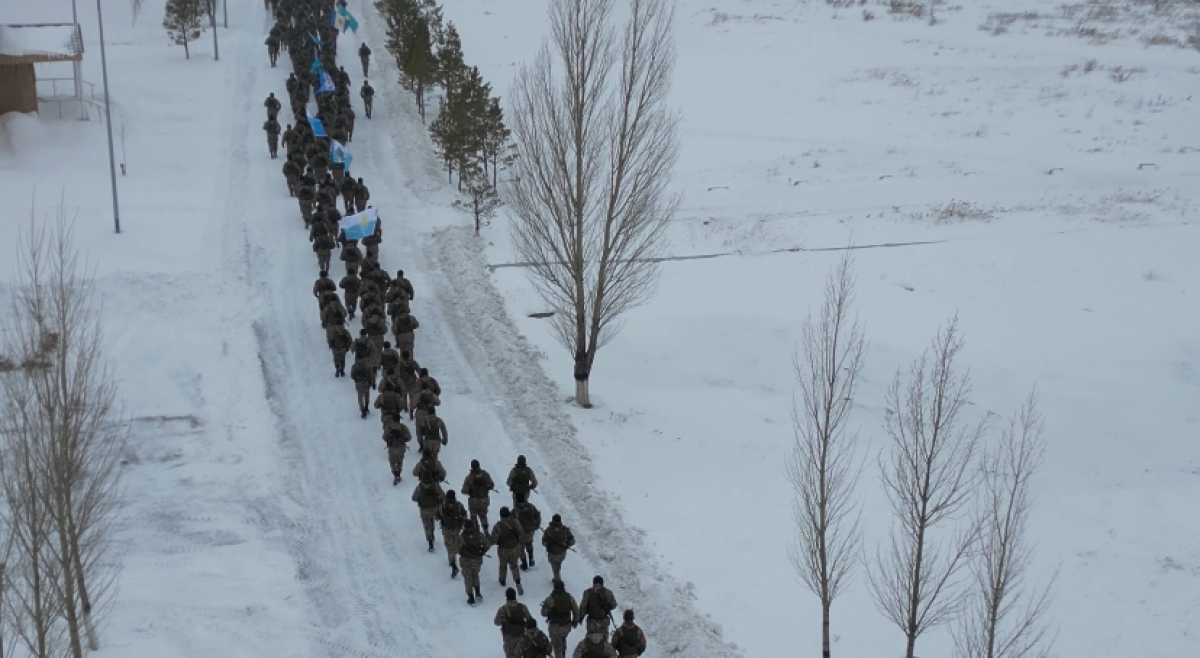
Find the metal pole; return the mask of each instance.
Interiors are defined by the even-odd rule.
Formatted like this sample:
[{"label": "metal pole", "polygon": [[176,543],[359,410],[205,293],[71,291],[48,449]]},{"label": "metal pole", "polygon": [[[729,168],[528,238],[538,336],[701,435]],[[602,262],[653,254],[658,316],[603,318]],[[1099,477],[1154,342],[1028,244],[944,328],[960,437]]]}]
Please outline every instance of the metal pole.
[{"label": "metal pole", "polygon": [[223,10],[223,14],[224,28],[228,28],[228,9],[227,4],[228,0],[222,0]]},{"label": "metal pole", "polygon": [[[80,120],[86,120],[89,118],[87,108],[83,101],[82,76],[81,62],[78,60],[73,61],[74,93],[80,113]],[[80,31],[78,19],[77,6],[77,0],[72,0],[72,20],[75,30]],[[82,37],[81,32],[79,32],[81,41]],[[61,112],[61,102],[60,104],[60,114]]]},{"label": "metal pole", "polygon": [[215,14],[216,10],[215,4],[216,0],[203,0],[205,1],[210,19],[210,26],[213,32],[214,48],[214,60],[219,62],[219,43],[217,25]]},{"label": "metal pole", "polygon": [[110,165],[110,173],[114,219],[114,227],[117,234],[121,232],[120,226],[116,170],[113,144],[109,86],[108,81],[103,28],[101,0],[97,0],[98,29],[102,62],[102,73],[104,88],[105,113],[107,128],[108,150]]}]

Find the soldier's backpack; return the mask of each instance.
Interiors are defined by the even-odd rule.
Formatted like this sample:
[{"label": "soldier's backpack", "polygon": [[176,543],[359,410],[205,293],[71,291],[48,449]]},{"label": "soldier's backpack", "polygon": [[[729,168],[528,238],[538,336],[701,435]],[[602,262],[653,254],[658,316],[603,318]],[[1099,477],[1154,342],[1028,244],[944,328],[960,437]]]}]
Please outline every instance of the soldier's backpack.
[{"label": "soldier's backpack", "polygon": [[645,648],[641,646],[638,628],[635,626],[629,626],[621,625],[614,634],[614,638],[613,647],[620,653],[623,651],[631,653],[637,653]]},{"label": "soldier's backpack", "polygon": [[544,614],[550,622],[558,624],[566,624],[571,622],[572,607],[569,594],[565,592],[553,592],[546,608]]},{"label": "soldier's backpack", "polygon": [[505,548],[510,548],[515,547],[520,544],[520,535],[513,523],[500,523],[496,526],[498,530],[497,534],[498,544]]},{"label": "soldier's backpack", "polygon": [[511,489],[518,491],[528,491],[530,488],[531,480],[529,468],[516,467],[513,472]]},{"label": "soldier's backpack", "polygon": [[315,238],[313,247],[315,251],[331,251],[336,246],[332,238],[326,233],[322,233]]},{"label": "soldier's backpack", "polygon": [[356,359],[361,359],[369,356],[371,349],[371,344],[366,340],[361,338],[354,343],[354,351]]},{"label": "soldier's backpack", "polygon": [[408,314],[396,316],[394,323],[395,323],[394,329],[397,334],[409,333],[415,330],[412,316]]}]

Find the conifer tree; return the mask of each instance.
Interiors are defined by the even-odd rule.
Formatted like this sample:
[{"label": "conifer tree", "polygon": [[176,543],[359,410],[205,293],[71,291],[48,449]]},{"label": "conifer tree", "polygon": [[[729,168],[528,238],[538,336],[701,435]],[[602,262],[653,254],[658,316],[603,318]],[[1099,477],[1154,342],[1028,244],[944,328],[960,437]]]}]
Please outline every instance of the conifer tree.
[{"label": "conifer tree", "polygon": [[460,186],[465,188],[468,198],[467,202],[458,204],[468,208],[472,213],[474,220],[474,235],[479,236],[482,222],[493,217],[500,204],[500,200],[482,165],[484,158],[477,153],[468,158],[465,166],[460,172]]},{"label": "conifer tree", "polygon": [[492,188],[496,187],[498,179],[498,170],[501,164],[508,165],[515,159],[511,147],[511,132],[504,123],[504,116],[499,97],[491,97],[484,118],[484,129],[483,158],[485,173],[487,172],[489,158],[492,180]]},{"label": "conifer tree", "polygon": [[199,38],[205,28],[203,0],[167,0],[164,16],[163,27],[167,30],[168,36],[174,44],[183,46],[185,51],[185,59],[190,59],[189,43]]},{"label": "conifer tree", "polygon": [[461,39],[454,23],[450,22],[447,28],[444,42],[438,51],[438,82],[445,89],[447,97],[452,96],[459,85],[466,72],[466,66],[463,57]]}]

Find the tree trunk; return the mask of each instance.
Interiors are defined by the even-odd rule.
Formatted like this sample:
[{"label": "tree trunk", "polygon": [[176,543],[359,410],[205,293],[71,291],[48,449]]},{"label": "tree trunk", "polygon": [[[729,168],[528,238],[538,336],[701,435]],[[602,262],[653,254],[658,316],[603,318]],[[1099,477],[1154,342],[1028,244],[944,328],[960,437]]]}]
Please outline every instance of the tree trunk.
[{"label": "tree trunk", "polygon": [[830,633],[830,603],[827,601],[822,601],[822,621],[821,625],[822,631],[822,658],[831,658]]},{"label": "tree trunk", "polygon": [[183,42],[183,46],[185,50],[185,60],[190,60],[190,55],[187,38],[185,37]]},{"label": "tree trunk", "polygon": [[583,380],[576,380],[576,389],[575,400],[578,405],[586,409],[590,409],[592,405],[590,401],[589,388],[589,381],[585,379]]},{"label": "tree trunk", "polygon": [[216,22],[214,0],[207,0],[209,4],[208,5],[210,22],[210,26],[212,30],[214,39],[214,60],[219,62],[219,43],[217,26]]},{"label": "tree trunk", "polygon": [[593,406],[590,401],[589,389],[589,385],[591,362],[586,351],[580,350],[575,355],[574,378],[576,382],[576,388],[575,401],[581,408],[589,409]]},{"label": "tree trunk", "polygon": [[99,649],[98,639],[92,615],[92,605],[86,582],[87,576],[83,568],[79,544],[80,540],[79,533],[72,519],[68,519],[70,530],[71,558],[77,581],[77,588],[83,620],[84,631],[87,637],[88,649],[94,651]]}]

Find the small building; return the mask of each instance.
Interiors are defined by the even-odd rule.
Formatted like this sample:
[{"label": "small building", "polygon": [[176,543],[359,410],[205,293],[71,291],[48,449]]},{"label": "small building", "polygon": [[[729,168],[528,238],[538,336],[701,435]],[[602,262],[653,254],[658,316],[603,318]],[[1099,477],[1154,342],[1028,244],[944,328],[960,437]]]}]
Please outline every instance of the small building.
[{"label": "small building", "polygon": [[82,82],[79,77],[79,66],[83,53],[82,36],[77,23],[38,23],[33,24],[0,24],[0,114],[13,111],[22,112],[37,112],[39,97],[34,64],[54,62],[73,62],[74,80],[72,97],[81,99]]}]

